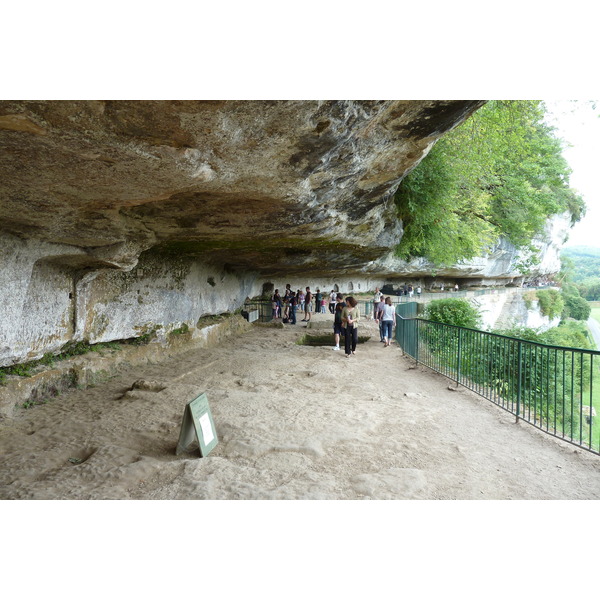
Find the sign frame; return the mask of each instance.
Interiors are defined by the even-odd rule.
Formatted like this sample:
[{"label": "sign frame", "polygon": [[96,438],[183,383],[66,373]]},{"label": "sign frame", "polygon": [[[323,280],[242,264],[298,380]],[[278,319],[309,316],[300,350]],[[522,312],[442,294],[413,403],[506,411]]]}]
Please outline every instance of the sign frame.
[{"label": "sign frame", "polygon": [[201,457],[206,457],[214,448],[218,443],[218,439],[212,414],[208,403],[208,399],[205,392],[188,401],[185,406],[179,438],[176,450],[176,456],[184,452],[189,452],[192,445],[197,441],[199,451]]}]

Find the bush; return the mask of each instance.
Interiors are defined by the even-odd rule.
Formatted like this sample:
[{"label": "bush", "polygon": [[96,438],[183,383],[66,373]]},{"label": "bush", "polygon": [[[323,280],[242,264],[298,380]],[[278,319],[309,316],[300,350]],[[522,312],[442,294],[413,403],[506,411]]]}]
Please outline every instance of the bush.
[{"label": "bush", "polygon": [[542,343],[573,348],[594,349],[595,347],[589,339],[587,327],[583,323],[571,322],[562,323],[559,327],[553,328],[540,335]]},{"label": "bush", "polygon": [[527,341],[544,343],[540,336],[542,335],[538,329],[524,327],[522,326],[517,326],[507,329],[496,329],[492,330],[493,333],[509,337],[521,339]]},{"label": "bush", "polygon": [[564,308],[564,302],[562,297],[558,290],[550,289],[548,290],[537,291],[537,296],[539,303],[541,314],[551,319],[561,316]]},{"label": "bush", "polygon": [[578,296],[566,296],[564,300],[565,307],[562,315],[564,319],[569,317],[576,320],[585,321],[588,319],[591,313],[591,308],[586,300]]},{"label": "bush", "polygon": [[557,346],[562,346],[572,348],[593,349],[593,345],[591,344],[587,333],[587,329],[584,324],[571,321],[545,331],[522,327],[515,327],[510,329],[500,330],[494,330],[493,333],[516,338],[528,341]]},{"label": "bush", "polygon": [[591,312],[591,308],[585,299],[581,297],[580,293],[577,287],[573,284],[565,283],[562,287],[562,296],[564,303],[564,307],[562,313],[562,318],[565,319],[571,318],[577,320],[586,321],[589,317]]},{"label": "bush", "polygon": [[429,303],[426,308],[426,319],[442,323],[476,329],[480,327],[481,323],[481,317],[479,311],[466,300],[458,299],[447,299],[435,300]]}]

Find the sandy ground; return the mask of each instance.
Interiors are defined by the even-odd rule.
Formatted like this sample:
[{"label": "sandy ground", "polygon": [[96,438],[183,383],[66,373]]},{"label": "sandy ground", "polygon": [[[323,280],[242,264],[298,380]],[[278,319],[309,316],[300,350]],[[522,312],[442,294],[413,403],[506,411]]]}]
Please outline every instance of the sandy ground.
[{"label": "sandy ground", "polygon": [[[42,405],[20,411],[14,420],[0,423],[0,499],[459,499],[600,499],[600,458],[541,433],[464,388],[452,392],[447,379],[415,364],[394,345],[384,349],[373,323],[363,323],[361,332],[373,335],[350,359],[328,347],[299,346],[295,342],[307,329],[301,323],[281,329],[258,327],[219,347],[195,350],[166,362],[131,369],[94,388],[73,391]],[[175,455],[186,398],[206,391],[220,442],[208,457],[200,458],[197,452]],[[135,380],[160,381],[159,391],[131,389]],[[330,328],[331,315],[317,315],[314,325]]]}]

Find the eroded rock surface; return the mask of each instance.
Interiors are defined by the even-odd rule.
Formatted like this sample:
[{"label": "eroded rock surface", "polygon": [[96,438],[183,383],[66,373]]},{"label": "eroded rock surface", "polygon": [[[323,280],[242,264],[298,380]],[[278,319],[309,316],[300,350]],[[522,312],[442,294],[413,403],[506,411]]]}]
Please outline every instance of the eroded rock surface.
[{"label": "eroded rock surface", "polygon": [[264,282],[322,285],[329,288],[341,277],[352,287],[384,275],[386,266],[376,263],[399,242],[402,232],[391,198],[403,177],[424,157],[437,139],[483,104],[479,101],[53,101],[0,101],[0,324],[0,366],[37,358],[73,340],[100,341],[132,337],[160,327],[165,332],[185,324],[191,327],[203,316],[233,311],[248,297],[261,293]]},{"label": "eroded rock surface", "polygon": [[266,274],[360,268],[399,242],[402,230],[388,199],[404,177],[426,154],[437,138],[483,104],[477,101],[354,101],[198,102],[61,101],[55,102],[0,102],[0,172],[2,176],[0,212],[2,230],[18,235],[82,249],[77,258],[67,259],[78,266],[132,268],[142,251],[195,255],[211,263],[250,268]]}]

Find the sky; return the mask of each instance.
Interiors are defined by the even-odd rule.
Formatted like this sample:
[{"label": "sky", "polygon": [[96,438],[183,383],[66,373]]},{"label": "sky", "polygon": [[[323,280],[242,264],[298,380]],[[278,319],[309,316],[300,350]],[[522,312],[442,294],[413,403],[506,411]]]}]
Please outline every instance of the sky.
[{"label": "sky", "polygon": [[587,245],[600,248],[600,179],[598,175],[598,152],[600,144],[600,102],[580,100],[576,101],[554,101],[546,102],[550,115],[549,122],[557,128],[557,135],[569,143],[562,153],[572,170],[570,178],[570,186],[582,195],[587,207],[585,217],[572,228],[564,247]]}]

